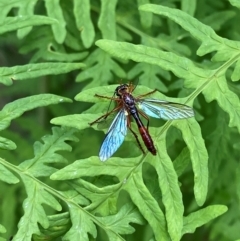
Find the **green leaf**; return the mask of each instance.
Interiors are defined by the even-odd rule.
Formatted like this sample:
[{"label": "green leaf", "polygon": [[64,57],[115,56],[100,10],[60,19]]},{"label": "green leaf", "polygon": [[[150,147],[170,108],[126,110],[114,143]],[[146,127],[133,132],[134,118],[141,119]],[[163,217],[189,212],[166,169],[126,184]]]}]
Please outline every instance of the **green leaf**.
[{"label": "green leaf", "polygon": [[[109,104],[110,100],[109,99],[96,97],[95,94],[100,94],[98,95],[106,96],[111,98],[113,96],[114,92],[118,85],[109,85],[107,86],[101,86],[100,88],[98,87],[93,88],[82,91],[78,94],[76,95],[74,99],[78,101],[89,102],[94,103],[98,102],[96,103],[103,102],[101,103],[108,102]],[[181,102],[181,103],[185,101],[185,100],[183,97],[182,99],[178,98],[167,97],[160,92],[157,91],[150,96],[161,100],[166,100],[174,102]],[[136,89],[134,91],[134,96],[136,96],[153,91],[153,89],[147,87],[142,85],[138,85]]]},{"label": "green leaf", "polygon": [[14,175],[6,168],[6,167],[11,164],[9,164],[4,160],[1,157],[0,160],[0,180],[9,184],[15,184],[19,182],[19,179]]},{"label": "green leaf", "polygon": [[237,128],[240,133],[240,104],[238,96],[233,92],[229,90],[229,88],[226,81],[225,76],[221,76],[223,77],[216,78],[214,82],[212,81],[211,85],[207,88],[203,90],[203,94],[205,97],[207,102],[212,102],[210,101],[216,100],[221,108],[226,112],[229,114],[230,119],[229,126],[232,127],[237,127]]},{"label": "green leaf", "polygon": [[[21,1],[12,1],[12,7],[19,7],[19,8],[18,12],[19,16],[30,16],[34,15],[34,7],[37,2],[37,0],[30,0],[30,2],[26,3],[21,3]],[[23,29],[19,29],[17,33],[18,38],[21,39],[25,37],[32,29],[32,27],[27,27]],[[8,2],[9,5],[11,5],[11,3]],[[16,6],[17,5],[19,6]]]},{"label": "green leaf", "polygon": [[0,23],[0,34],[2,34],[6,32],[12,31],[30,26],[35,26],[47,24],[52,24],[56,23],[56,21],[55,19],[43,16],[39,16],[36,15],[32,16],[25,16],[9,17],[5,18],[5,20],[4,21]]},{"label": "green leaf", "polygon": [[221,11],[214,13],[213,13],[207,17],[206,17],[203,19],[205,24],[209,25],[211,27],[216,31],[217,31],[221,30],[222,25],[223,25],[232,18],[235,17],[236,13],[233,11],[228,10],[230,11],[225,10],[227,11]]},{"label": "green leaf", "polygon": [[71,146],[65,142],[68,141],[77,141],[78,139],[74,137],[75,129],[64,128],[52,127],[53,134],[44,136],[42,139],[44,143],[38,142],[34,142],[34,158],[22,162],[19,166],[24,172],[36,177],[46,176],[50,175],[58,169],[50,166],[49,164],[59,163],[66,164],[67,160],[61,155],[55,152],[62,151],[71,151]]},{"label": "green leaf", "polygon": [[202,24],[201,22],[184,12],[177,9],[175,9],[159,5],[151,4],[146,4],[139,7],[139,10],[144,11],[150,12],[161,15],[167,17],[175,22],[191,33],[194,37],[202,41],[206,40],[207,38],[211,38],[216,37],[216,41],[217,40],[222,38],[218,37],[212,29],[206,25]]},{"label": "green leaf", "polygon": [[[42,59],[49,61],[66,62],[80,61],[88,55],[87,51],[72,53],[67,52],[63,45],[59,45],[54,39],[53,33],[49,27],[43,26],[37,30],[35,29],[27,36],[23,45],[20,49],[20,52],[24,54],[35,52],[30,62],[37,62],[37,60]],[[78,51],[82,49],[79,47],[79,43],[74,36],[71,36],[69,32],[66,38],[65,42],[68,47],[73,48],[77,48]],[[35,41],[36,38],[39,41]]]},{"label": "green leaf", "polygon": [[230,3],[234,6],[238,8],[240,8],[240,2],[237,0],[229,0]]},{"label": "green leaf", "polygon": [[194,16],[195,10],[196,12],[196,7],[197,3],[196,0],[184,0],[182,1],[181,2],[181,9],[185,12],[192,16]]},{"label": "green leaf", "polygon": [[221,205],[212,205],[197,211],[190,214],[186,217],[184,217],[184,224],[182,232],[182,234],[188,233],[192,233],[194,232],[196,228],[201,226],[224,213],[228,210],[227,206]]},{"label": "green leaf", "polygon": [[[31,17],[34,13],[34,7],[37,1],[38,0],[31,0],[27,2],[19,1],[14,1],[2,0],[0,4],[1,14],[0,18],[0,22],[3,22],[4,20],[4,19],[8,18],[8,14],[13,8],[17,8],[19,17],[23,16],[27,16]],[[31,26],[20,29],[19,29],[17,34],[18,38],[22,38],[25,36],[32,30],[32,26]]]},{"label": "green leaf", "polygon": [[148,87],[154,89],[158,86],[157,89],[164,93],[169,91],[168,90],[165,84],[161,80],[160,81],[158,76],[160,76],[168,80],[170,79],[170,73],[162,69],[155,65],[151,65],[143,63],[137,63],[128,73],[128,79],[134,79],[137,75],[140,81],[143,80],[144,80],[145,83],[148,83]]},{"label": "green leaf", "polygon": [[137,169],[139,170],[133,171],[135,172],[131,174],[131,177],[126,180],[126,183],[124,188],[129,194],[132,200],[138,208],[145,219],[147,220],[151,227],[157,241],[165,241],[170,240],[167,230],[165,218],[162,211],[159,206],[157,202],[152,196],[144,184],[142,178],[142,174],[140,170],[140,168]]},{"label": "green leaf", "polygon": [[[150,13],[143,12],[139,12],[141,24],[144,28],[150,28],[152,24],[153,15]],[[137,3],[138,1],[138,6],[149,3],[149,0],[138,0]]]},{"label": "green leaf", "polygon": [[33,78],[46,75],[55,74],[53,75],[69,72],[73,70],[85,67],[85,65],[81,63],[42,63],[38,64],[29,64],[21,66],[8,67],[4,67],[0,68],[0,74],[1,80],[0,82],[6,85],[11,85],[13,80],[21,80]]},{"label": "green leaf", "polygon": [[178,177],[182,175],[185,169],[189,166],[190,162],[190,153],[188,148],[186,146],[174,161],[173,163],[175,171],[176,172]]},{"label": "green leaf", "polygon": [[[186,30],[190,32],[192,36],[201,41],[202,41],[202,46],[198,49],[197,53],[201,56],[205,54],[209,53],[213,51],[219,51],[219,56],[215,56],[216,60],[221,61],[226,60],[231,57],[236,55],[236,49],[240,49],[240,45],[237,41],[233,41],[222,38],[217,35],[212,28],[208,26],[203,24],[196,19],[192,17],[184,12],[177,9],[174,9],[158,5],[150,4],[146,4],[139,7],[140,10],[162,15],[174,21],[181,26]],[[219,57],[221,56],[223,57],[224,53],[224,59]]]},{"label": "green leaf", "polygon": [[236,192],[238,200],[238,205],[240,208],[240,166],[239,164],[236,170]]},{"label": "green leaf", "polygon": [[56,125],[60,125],[65,126],[76,128],[80,130],[90,127],[89,123],[98,118],[99,116],[100,115],[92,114],[73,114],[75,115],[70,115],[59,117],[54,118],[49,122]]},{"label": "green leaf", "polygon": [[114,61],[108,54],[104,52],[99,49],[98,49],[94,51],[88,57],[86,61],[86,63],[88,67],[79,74],[76,79],[77,82],[85,81],[92,78],[93,82],[89,84],[88,83],[88,88],[97,86],[93,83],[98,83],[99,86],[105,85],[114,78],[115,74],[116,75],[121,78],[125,78],[127,76],[126,75],[125,71],[121,68],[119,64]]},{"label": "green leaf", "polygon": [[136,207],[129,203],[123,206],[117,214],[110,216],[105,217],[101,217],[97,218],[107,227],[110,227],[118,233],[121,234],[130,234],[134,232],[135,230],[131,225],[130,227],[130,222],[133,223],[142,224],[144,223],[144,219],[143,218],[140,214]]},{"label": "green leaf", "polygon": [[[88,199],[84,197],[82,192],[79,191],[79,186],[77,186],[77,184],[75,189],[74,180],[73,182],[69,183],[71,182],[67,183],[74,189],[69,189],[65,191],[60,192],[65,196],[70,200],[71,200],[76,203],[80,205],[85,206],[89,205],[89,203],[90,203]],[[76,182],[78,181],[77,179]]]},{"label": "green leaf", "polygon": [[70,229],[64,236],[62,239],[67,241],[71,240],[72,241],[84,240],[88,241],[89,240],[88,235],[88,233],[92,235],[93,238],[96,238],[97,234],[97,231],[95,226],[93,222],[90,218],[90,214],[89,216],[83,209],[81,209],[75,205],[69,203],[68,206],[69,208],[72,225]]},{"label": "green leaf", "polygon": [[206,199],[208,187],[208,154],[205,146],[204,141],[201,135],[201,130],[199,125],[195,119],[191,118],[185,120],[173,121],[173,125],[177,128],[182,131],[183,138],[187,145],[190,152],[190,155],[193,167],[194,175],[194,192],[197,204],[200,206],[203,205]]},{"label": "green leaf", "polygon": [[[177,55],[170,52],[162,51],[155,48],[152,48],[141,45],[135,45],[127,43],[121,42],[117,42],[109,40],[97,40],[96,45],[113,56],[125,59],[131,59],[137,62],[139,62],[157,65],[166,70],[170,70],[177,76],[186,80],[193,82],[192,80],[194,79],[194,88],[196,88],[206,81],[204,80],[211,75],[211,71],[207,70],[203,70],[195,66],[193,62],[191,62],[188,58],[180,57]],[[188,88],[193,88],[189,84]]]},{"label": "green leaf", "polygon": [[64,41],[66,37],[67,32],[65,27],[66,23],[63,16],[62,9],[61,9],[59,0],[45,0],[45,4],[48,15],[49,16],[57,20],[57,23],[51,25],[52,30],[56,41],[57,43],[62,44]]},{"label": "green leaf", "polygon": [[240,78],[240,61],[239,59],[236,63],[234,70],[231,77],[232,81],[238,81]]},{"label": "green leaf", "polygon": [[70,229],[71,225],[69,215],[70,214],[65,212],[65,213],[56,214],[54,215],[48,216],[49,224],[49,228],[47,229],[40,227],[41,234],[38,235],[34,234],[33,236],[33,240],[53,240],[57,238],[57,237],[61,237],[64,234]]},{"label": "green leaf", "polygon": [[0,233],[6,233],[7,230],[6,230],[4,226],[0,224]]},{"label": "green leaf", "polygon": [[98,157],[92,157],[90,158],[78,160],[64,168],[52,174],[51,177],[52,180],[66,180],[75,179],[86,176],[91,177],[93,177],[97,175],[107,175],[111,174],[111,176],[115,176],[121,181],[125,181],[126,173],[127,173],[133,169],[138,163],[140,161],[134,158],[123,158],[125,159],[117,158],[112,158],[110,159],[106,162],[101,162]]},{"label": "green leaf", "polygon": [[102,34],[102,37],[105,39],[109,39],[116,40],[116,31],[115,14],[115,10],[117,2],[117,0],[110,0],[112,1],[105,0],[101,0],[101,11],[98,23],[98,26]]},{"label": "green leaf", "polygon": [[13,150],[17,148],[16,144],[12,141],[6,138],[0,136],[0,149],[11,150]]},{"label": "green leaf", "polygon": [[45,190],[42,184],[38,181],[33,181],[32,177],[29,177],[24,174],[21,177],[23,181],[28,195],[23,204],[24,214],[21,219],[18,225],[18,230],[15,236],[14,235],[14,240],[31,241],[32,234],[40,234],[39,230],[38,223],[44,228],[49,228],[49,222],[44,210],[41,204],[46,204],[57,211],[61,211],[61,206],[57,200],[50,194]]},{"label": "green leaf", "polygon": [[98,87],[92,88],[82,91],[76,95],[74,99],[77,101],[91,102],[95,103],[96,102],[104,101],[107,102],[111,101],[109,99],[101,98],[96,97],[95,94],[100,94],[100,95],[112,97],[113,94],[117,85],[110,85],[106,86],[101,86],[101,88]]},{"label": "green leaf", "polygon": [[6,104],[0,113],[0,130],[7,128],[10,124],[12,120],[20,116],[25,112],[38,107],[45,106],[52,104],[57,104],[65,102],[71,102],[71,100],[67,98],[55,95],[49,94],[41,94],[33,96],[32,96],[19,99],[8,104]]},{"label": "green leaf", "polygon": [[149,163],[154,166],[157,172],[159,179],[158,178],[159,183],[162,193],[162,201],[165,207],[166,217],[168,230],[171,240],[178,241],[181,237],[181,232],[183,224],[183,217],[184,207],[182,201],[182,194],[179,187],[178,182],[178,178],[173,166],[173,164],[166,151],[166,140],[164,134],[159,141],[156,143],[158,152],[158,158],[153,158],[149,159]]},{"label": "green leaf", "polygon": [[74,0],[74,15],[76,19],[76,23],[81,35],[81,38],[83,42],[84,47],[88,48],[91,47],[92,44],[94,40],[95,36],[94,26],[93,25],[90,14],[90,1],[88,0]]},{"label": "green leaf", "polygon": [[50,61],[57,61],[62,62],[60,61],[70,62],[79,61],[85,58],[88,54],[88,52],[74,53],[71,54],[65,53],[49,50],[48,50],[47,54],[44,57],[45,60]]},{"label": "green leaf", "polygon": [[[102,188],[100,188],[82,179],[76,179],[78,180],[73,180],[70,185],[72,187],[80,194],[87,198],[84,202],[83,206],[84,205],[87,205],[86,210],[94,214],[96,213],[105,216],[109,215],[114,214],[117,212],[117,203],[120,187],[123,185],[120,183],[106,186]],[[86,202],[87,199],[91,200],[91,204],[87,203]],[[80,203],[83,203],[82,199]]]},{"label": "green leaf", "polygon": [[[229,153],[229,143],[233,142],[232,141],[232,138],[230,134],[228,125],[227,124],[229,120],[224,112],[217,110],[216,109],[217,115],[216,122],[217,124],[211,133],[206,138],[209,156],[209,173],[211,173],[209,180],[209,186],[212,188],[216,187],[217,188],[222,185],[220,179],[217,183],[215,179],[219,177],[219,172],[223,166],[222,164],[225,163],[226,157],[230,159],[235,159],[235,157],[234,152]],[[208,127],[209,130],[212,127]],[[210,123],[212,122],[211,120]]]}]

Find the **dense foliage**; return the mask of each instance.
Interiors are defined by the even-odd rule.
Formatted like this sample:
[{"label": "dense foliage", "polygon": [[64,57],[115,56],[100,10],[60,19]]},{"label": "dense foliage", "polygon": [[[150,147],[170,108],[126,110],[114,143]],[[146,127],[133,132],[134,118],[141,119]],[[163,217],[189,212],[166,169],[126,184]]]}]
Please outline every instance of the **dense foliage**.
[{"label": "dense foliage", "polygon": [[[100,240],[185,241],[189,240],[234,241],[240,240],[240,170],[239,159],[240,105],[239,98],[240,88],[237,82],[240,78],[240,2],[236,0],[209,1],[205,0],[135,0],[131,1],[103,0],[99,1],[81,0],[66,1],[54,0],[0,0],[0,35],[0,62],[0,131],[0,240],[28,241],[33,240]],[[109,100],[94,97],[95,93],[111,97],[118,83],[139,80],[135,94],[143,94],[154,89],[159,90],[152,97],[186,104],[194,108],[195,118],[170,121],[150,119],[150,132],[157,148],[157,156],[143,155],[132,135],[128,134],[123,144],[112,158],[103,163],[99,160],[98,151],[107,129],[99,130],[99,125],[88,125],[108,110]]]}]

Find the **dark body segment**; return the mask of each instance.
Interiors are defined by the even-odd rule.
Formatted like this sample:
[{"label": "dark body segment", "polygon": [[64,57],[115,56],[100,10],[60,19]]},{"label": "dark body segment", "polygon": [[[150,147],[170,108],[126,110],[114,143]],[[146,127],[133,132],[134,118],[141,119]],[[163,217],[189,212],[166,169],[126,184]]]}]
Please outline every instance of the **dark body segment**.
[{"label": "dark body segment", "polygon": [[154,145],[153,141],[147,129],[143,124],[139,116],[134,97],[127,91],[129,90],[128,86],[122,85],[123,86],[119,86],[116,90],[116,95],[119,96],[122,100],[124,104],[124,106],[130,115],[133,117],[137,124],[139,131],[140,134],[145,145],[150,152],[154,155],[156,155],[156,149]]}]

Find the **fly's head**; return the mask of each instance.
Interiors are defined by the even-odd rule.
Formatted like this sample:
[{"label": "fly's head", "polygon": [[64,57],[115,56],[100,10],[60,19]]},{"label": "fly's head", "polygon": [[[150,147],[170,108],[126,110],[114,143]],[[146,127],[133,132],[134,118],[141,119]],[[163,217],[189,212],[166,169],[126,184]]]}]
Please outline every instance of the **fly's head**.
[{"label": "fly's head", "polygon": [[129,84],[122,84],[118,86],[115,90],[115,95],[116,95],[121,98],[122,98],[123,95],[127,93],[129,93]]}]

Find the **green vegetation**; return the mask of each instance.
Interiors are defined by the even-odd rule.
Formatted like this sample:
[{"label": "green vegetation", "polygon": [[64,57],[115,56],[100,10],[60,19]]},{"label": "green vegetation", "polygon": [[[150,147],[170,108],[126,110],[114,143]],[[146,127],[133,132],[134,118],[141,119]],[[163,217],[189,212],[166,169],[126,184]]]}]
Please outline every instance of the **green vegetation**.
[{"label": "green vegetation", "polygon": [[[0,107],[0,240],[28,241],[33,240],[110,241],[203,241],[240,241],[240,168],[239,159],[240,105],[239,98],[240,88],[237,82],[240,78],[240,3],[236,0],[209,1],[205,0],[170,0],[100,1],[78,0],[69,1],[51,0],[40,1],[0,0],[0,47]],[[157,157],[150,154],[143,155],[131,133],[127,135],[123,144],[113,157],[103,163],[97,155],[107,129],[101,130],[98,125],[88,125],[108,110],[109,100],[93,97],[97,94],[112,97],[117,84],[130,82],[139,83],[133,95],[144,94],[156,88],[159,92],[153,94],[154,98],[187,104],[194,107],[195,117],[184,120],[164,121],[151,118],[149,129],[157,149]]]}]

